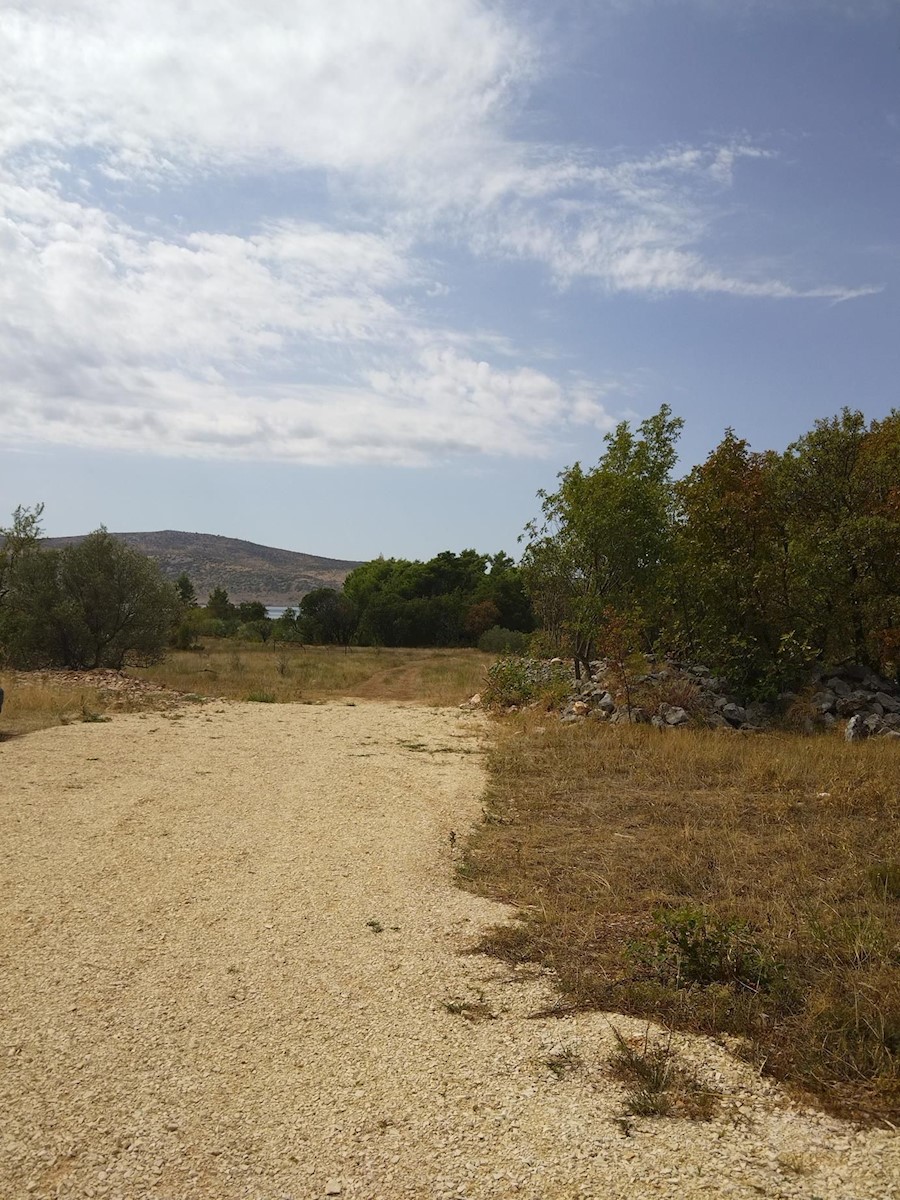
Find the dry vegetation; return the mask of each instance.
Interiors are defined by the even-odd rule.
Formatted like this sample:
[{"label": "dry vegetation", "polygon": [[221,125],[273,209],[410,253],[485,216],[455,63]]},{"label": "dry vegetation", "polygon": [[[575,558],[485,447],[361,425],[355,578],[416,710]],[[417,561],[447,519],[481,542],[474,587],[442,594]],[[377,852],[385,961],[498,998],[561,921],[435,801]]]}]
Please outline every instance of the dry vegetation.
[{"label": "dry vegetation", "polygon": [[0,675],[0,684],[7,693],[0,723],[0,738],[63,723],[99,719],[111,712],[162,708],[211,697],[268,702],[311,702],[348,696],[366,699],[408,700],[428,705],[456,705],[480,688],[492,657],[473,650],[380,650],[364,648],[290,647],[210,639],[201,651],[173,652],[160,664],[147,668],[132,668],[127,671],[132,687],[113,672],[8,672]]},{"label": "dry vegetation", "polygon": [[430,705],[457,705],[483,685],[485,670],[493,658],[474,650],[392,649],[278,645],[209,639],[200,651],[172,651],[160,665],[130,671],[133,676],[153,681],[173,690],[231,699],[282,702],[328,699],[349,696],[370,699],[407,700]]},{"label": "dry vegetation", "polygon": [[733,1036],[764,1070],[849,1116],[897,1121],[900,1116],[900,754],[895,744],[875,741],[849,746],[837,737],[776,734],[754,737],[697,730],[668,733],[643,727],[563,726],[533,713],[508,721],[497,736],[485,821],[468,847],[460,873],[476,891],[520,906],[523,921],[492,933],[484,948],[516,960],[536,960],[556,970],[568,1004],[644,1015],[674,1027]]}]

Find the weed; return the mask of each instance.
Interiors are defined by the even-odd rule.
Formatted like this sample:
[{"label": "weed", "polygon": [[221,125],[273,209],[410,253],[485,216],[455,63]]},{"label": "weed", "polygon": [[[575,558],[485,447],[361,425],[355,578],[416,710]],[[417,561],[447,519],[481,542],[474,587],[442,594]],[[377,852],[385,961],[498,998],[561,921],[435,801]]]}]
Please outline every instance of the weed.
[{"label": "weed", "polygon": [[611,1073],[626,1086],[626,1108],[623,1116],[658,1117],[674,1115],[704,1120],[710,1119],[720,1098],[719,1094],[706,1089],[678,1059],[672,1048],[671,1035],[665,1040],[650,1041],[649,1026],[642,1039],[635,1042],[626,1040],[618,1030],[612,1029],[618,1047],[610,1062]]},{"label": "weed", "polygon": [[567,1078],[580,1070],[583,1065],[581,1057],[573,1047],[563,1047],[550,1052],[539,1060],[540,1064],[549,1069],[557,1079]]},{"label": "weed", "polygon": [[483,994],[479,994],[478,998],[474,1000],[458,997],[447,998],[442,1003],[446,1011],[454,1015],[459,1015],[470,1022],[475,1023],[497,1019],[497,1014],[485,1000]]},{"label": "weed", "polygon": [[264,691],[252,692],[248,694],[246,698],[248,702],[267,703],[275,703],[277,699],[273,693]]},{"label": "weed", "polygon": [[379,934],[384,931],[384,926],[378,919],[373,918],[366,921],[366,925],[373,933]]},{"label": "weed", "polygon": [[103,723],[108,722],[112,719],[108,716],[87,708],[82,703],[81,718],[82,723]]},{"label": "weed", "polygon": [[874,864],[869,868],[867,873],[869,881],[876,894],[884,900],[900,900],[900,863],[896,860]]},{"label": "weed", "polygon": [[572,685],[569,668],[562,664],[515,656],[508,656],[500,659],[488,669],[488,679],[482,694],[484,705],[489,708],[506,708],[540,701],[548,708],[556,707],[562,702]]},{"label": "weed", "polygon": [[643,962],[661,982],[677,987],[693,984],[733,984],[755,991],[770,989],[777,974],[777,966],[757,943],[746,921],[718,919],[700,907],[686,906],[655,912],[656,926],[650,938],[634,944],[630,951],[637,960]]}]

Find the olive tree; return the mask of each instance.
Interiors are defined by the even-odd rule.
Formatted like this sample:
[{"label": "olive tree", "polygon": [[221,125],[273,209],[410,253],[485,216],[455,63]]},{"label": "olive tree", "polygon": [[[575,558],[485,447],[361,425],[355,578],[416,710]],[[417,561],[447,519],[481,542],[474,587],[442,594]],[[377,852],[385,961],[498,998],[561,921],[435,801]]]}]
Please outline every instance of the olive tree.
[{"label": "olive tree", "polygon": [[0,633],[7,659],[19,667],[61,666],[79,669],[103,667],[122,668],[128,655],[149,662],[162,658],[172,627],[182,613],[182,606],[174,586],[164,579],[156,562],[113,537],[102,527],[79,542],[60,550],[42,550],[20,556],[11,572],[0,622]]}]

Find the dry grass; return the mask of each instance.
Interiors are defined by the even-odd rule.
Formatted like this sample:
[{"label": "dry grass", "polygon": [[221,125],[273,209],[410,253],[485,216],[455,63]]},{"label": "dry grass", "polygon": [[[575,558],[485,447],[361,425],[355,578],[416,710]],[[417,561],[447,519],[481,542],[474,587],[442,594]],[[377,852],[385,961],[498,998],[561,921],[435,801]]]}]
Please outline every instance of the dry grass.
[{"label": "dry grass", "polygon": [[107,714],[114,711],[132,711],[172,707],[172,698],[156,692],[127,691],[117,692],[104,687],[92,673],[80,677],[77,673],[67,672],[56,675],[52,672],[9,672],[0,674],[0,684],[5,690],[5,700],[0,721],[0,739],[29,733],[43,728],[80,721],[105,720]]},{"label": "dry grass", "polygon": [[[90,673],[64,672],[5,673],[0,680],[7,694],[0,722],[0,737],[12,736],[63,723],[101,717],[109,712],[173,707],[179,703],[178,692],[185,701],[214,697],[269,703],[322,700],[346,697],[408,701],[437,706],[458,704],[482,687],[491,657],[474,650],[382,650],[354,648],[349,651],[330,647],[279,647],[210,639],[199,652],[173,652],[161,663],[149,668],[129,668],[129,691],[110,691]],[[171,690],[167,692],[139,688],[141,680]]]},{"label": "dry grass", "polygon": [[685,1029],[738,1035],[765,1071],[822,1099],[831,1109],[863,1118],[899,1119],[900,1113],[900,753],[894,743],[874,741],[848,747],[839,737],[751,736],[696,730],[669,733],[641,727],[539,726],[532,715],[505,723],[493,754],[487,817],[468,848],[460,873],[479,892],[521,906],[521,925],[494,932],[484,947],[513,959],[538,961],[556,970],[569,1003],[645,1016]]},{"label": "dry grass", "polygon": [[672,1047],[671,1039],[652,1039],[649,1028],[641,1039],[626,1039],[618,1030],[613,1029],[618,1047],[610,1062],[611,1074],[624,1085],[626,1106],[623,1115],[642,1117],[681,1116],[696,1120],[708,1120],[713,1116],[721,1098],[720,1093],[707,1089],[679,1059]]},{"label": "dry grass", "polygon": [[0,676],[0,684],[7,693],[1,717],[0,737],[25,733],[49,726],[81,720],[86,715],[95,714],[102,715],[106,710],[106,705],[97,688],[74,689],[63,685],[38,684],[22,687],[9,676]]},{"label": "dry grass", "polygon": [[331,699],[348,696],[370,699],[405,700],[436,706],[458,704],[483,686],[486,668],[493,658],[474,650],[433,650],[318,647],[278,646],[208,639],[200,651],[173,651],[157,666],[132,670],[128,673],[179,691],[238,700],[263,697],[273,702]]}]

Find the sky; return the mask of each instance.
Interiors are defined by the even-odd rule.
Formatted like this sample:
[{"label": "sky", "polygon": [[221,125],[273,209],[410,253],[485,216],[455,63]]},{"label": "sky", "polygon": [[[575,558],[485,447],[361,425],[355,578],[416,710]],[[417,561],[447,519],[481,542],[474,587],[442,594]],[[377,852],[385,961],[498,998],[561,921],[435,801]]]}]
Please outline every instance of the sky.
[{"label": "sky", "polygon": [[564,467],[597,462],[605,434],[620,420],[641,421],[665,403],[684,419],[680,471],[704,459],[730,425],[756,449],[780,449],[846,404],[877,420],[897,406],[900,342],[900,2],[883,0],[529,0],[116,0],[0,0],[0,525],[17,505],[43,502],[46,534],[173,529],[215,533],[337,558],[429,557],[445,549],[517,552],[517,538]]}]

